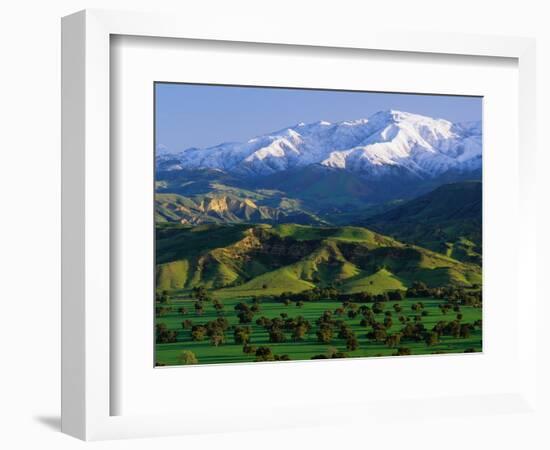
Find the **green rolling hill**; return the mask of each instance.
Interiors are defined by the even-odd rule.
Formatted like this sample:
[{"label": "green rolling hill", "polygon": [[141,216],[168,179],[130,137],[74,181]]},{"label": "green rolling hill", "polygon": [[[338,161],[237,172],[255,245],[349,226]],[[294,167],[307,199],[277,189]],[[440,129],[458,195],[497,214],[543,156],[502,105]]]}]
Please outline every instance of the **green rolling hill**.
[{"label": "green rolling hill", "polygon": [[419,245],[461,261],[481,264],[482,226],[482,183],[477,181],[446,184],[424,195],[399,205],[384,212],[361,221],[362,225],[394,237],[399,240]]},{"label": "green rolling hill", "polygon": [[368,291],[376,293],[386,290],[404,289],[414,281],[422,281],[431,286],[453,285],[468,286],[481,281],[481,272],[479,266],[458,261],[450,257],[415,245],[405,244],[397,240],[362,227],[316,227],[292,224],[270,225],[204,225],[193,227],[161,223],[156,232],[157,290],[171,290],[189,289],[199,285],[218,290],[220,297],[279,294],[286,291],[298,292],[317,286],[336,285],[344,292]]}]

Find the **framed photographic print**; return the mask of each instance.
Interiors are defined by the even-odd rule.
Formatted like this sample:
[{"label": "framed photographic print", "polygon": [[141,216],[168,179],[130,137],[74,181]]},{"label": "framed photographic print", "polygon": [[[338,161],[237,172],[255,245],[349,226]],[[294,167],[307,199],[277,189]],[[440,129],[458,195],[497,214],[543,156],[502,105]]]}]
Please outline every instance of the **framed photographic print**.
[{"label": "framed photographic print", "polygon": [[[245,22],[205,29],[191,17],[86,10],[63,19],[63,336],[62,431],[85,440],[381,421],[380,433],[405,416],[430,420],[460,416],[465,422],[497,431],[504,410],[520,421],[538,420],[536,373],[536,329],[530,315],[538,308],[532,268],[519,262],[535,260],[534,209],[534,44],[530,39],[388,32],[379,29],[359,34],[343,28],[332,34],[312,23],[311,29],[282,31]],[[384,438],[372,429],[373,442]]]}]

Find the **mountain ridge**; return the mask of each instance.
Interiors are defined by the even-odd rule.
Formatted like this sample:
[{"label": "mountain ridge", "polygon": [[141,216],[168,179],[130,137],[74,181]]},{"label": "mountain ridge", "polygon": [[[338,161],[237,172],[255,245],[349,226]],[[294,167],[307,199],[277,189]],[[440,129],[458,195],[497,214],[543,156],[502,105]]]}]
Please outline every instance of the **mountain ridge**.
[{"label": "mountain ridge", "polygon": [[453,123],[449,121],[395,110],[377,112],[368,118],[336,122],[320,121],[307,124],[301,123],[253,138],[241,143],[227,142],[203,149],[191,148],[175,154],[162,153],[157,156],[157,170],[168,171],[187,169],[212,169],[247,176],[264,176],[283,171],[315,164],[359,173],[372,179],[379,179],[389,175],[407,176],[412,178],[427,179],[442,175],[449,171],[468,172],[481,169],[481,122]]},{"label": "mountain ridge", "polygon": [[482,181],[465,181],[445,184],[425,194],[358,222],[357,225],[366,226],[378,232],[382,232],[401,241],[417,244],[429,249],[451,256],[459,260],[481,264],[482,230]]},{"label": "mountain ridge", "polygon": [[329,285],[336,283],[344,291],[354,291],[359,288],[368,291],[379,290],[381,285],[370,284],[373,278],[383,278],[388,286],[403,289],[414,281],[422,281],[432,286],[451,284],[466,286],[479,282],[481,278],[479,267],[461,262],[421,247],[405,244],[365,228],[353,227],[312,227],[293,225],[269,225],[205,226],[192,228],[170,225],[157,229],[157,246],[162,256],[157,262],[157,289],[187,289],[198,286],[228,290],[245,295],[266,292],[300,291],[309,289],[319,283]]}]

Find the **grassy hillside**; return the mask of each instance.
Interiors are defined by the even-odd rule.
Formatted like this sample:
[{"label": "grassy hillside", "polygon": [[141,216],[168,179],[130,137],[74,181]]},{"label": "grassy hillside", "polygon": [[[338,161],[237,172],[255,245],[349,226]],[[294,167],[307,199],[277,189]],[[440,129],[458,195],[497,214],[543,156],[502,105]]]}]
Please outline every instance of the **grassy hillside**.
[{"label": "grassy hillside", "polygon": [[451,257],[413,245],[406,245],[394,239],[361,227],[315,227],[299,225],[213,225],[194,227],[165,224],[157,229],[157,290],[180,290],[200,286],[219,290],[219,295],[225,298],[246,295],[260,295],[279,294],[284,291],[299,292],[317,286],[337,286],[344,292],[357,292],[362,290],[376,294],[386,290],[404,289],[414,281],[421,281],[430,286],[456,285],[467,286],[481,282],[481,272],[478,266],[457,261]]},{"label": "grassy hillside", "polygon": [[402,290],[406,289],[405,283],[386,269],[382,268],[374,273],[369,275],[362,274],[358,276],[346,281],[342,287],[342,291],[350,293],[365,292],[370,292],[374,294],[378,294],[390,290]]},{"label": "grassy hillside", "polygon": [[399,240],[416,244],[446,255],[458,260],[481,264],[482,226],[482,182],[472,181],[444,185],[425,195],[399,205],[387,211],[369,218],[362,222],[365,226],[392,236]]}]

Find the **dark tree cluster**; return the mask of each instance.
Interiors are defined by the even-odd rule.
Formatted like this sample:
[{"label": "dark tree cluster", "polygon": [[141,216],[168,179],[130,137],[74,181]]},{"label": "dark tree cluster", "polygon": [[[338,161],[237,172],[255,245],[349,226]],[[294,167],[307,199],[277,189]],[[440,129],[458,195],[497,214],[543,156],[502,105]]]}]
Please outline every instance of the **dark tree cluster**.
[{"label": "dark tree cluster", "polygon": [[207,328],[202,325],[193,325],[191,329],[191,339],[194,341],[202,341],[205,339],[206,335],[206,329]]},{"label": "dark tree cluster", "polygon": [[342,302],[373,303],[381,303],[389,301],[399,301],[405,298],[412,298],[429,297],[445,299],[449,302],[463,304],[469,306],[481,306],[482,298],[481,290],[466,290],[460,287],[452,286],[430,288],[425,283],[418,281],[414,281],[411,287],[405,291],[401,290],[392,290],[377,294],[373,294],[365,291],[351,294],[341,293],[333,286],[320,288],[318,287],[297,293],[287,292],[283,293],[278,297],[286,306],[293,302],[301,302],[323,300],[332,300]]},{"label": "dark tree cluster", "polygon": [[316,321],[318,328],[316,332],[317,340],[321,343],[330,343],[333,338],[333,334],[335,329],[339,326],[345,322],[340,319],[333,319],[333,314],[331,310],[326,310]]},{"label": "dark tree cluster", "polygon": [[167,290],[163,290],[161,293],[157,292],[155,294],[155,302],[158,303],[165,304],[169,304],[170,302],[170,298]]},{"label": "dark tree cluster", "polygon": [[287,292],[282,293],[279,297],[280,301],[284,302],[288,301],[288,305],[292,302],[308,302],[322,300],[332,300],[342,302],[373,303],[376,302],[397,301],[402,300],[406,297],[404,291],[400,290],[389,291],[378,294],[374,294],[367,292],[360,292],[351,294],[341,293],[336,288],[331,286],[322,288],[318,287],[297,293]]},{"label": "dark tree cluster", "polygon": [[213,321],[207,322],[205,325],[207,335],[210,339],[210,343],[216,347],[224,343],[225,343],[225,331],[227,331],[229,327],[229,323],[226,318],[219,317]]},{"label": "dark tree cluster", "polygon": [[[343,315],[338,310],[333,315],[333,311],[327,310],[317,319],[316,323],[318,327],[316,333],[317,340],[321,343],[328,344],[334,339],[334,336],[345,341],[347,350],[352,351],[359,349],[359,342],[352,328],[343,319],[333,319],[334,315],[339,316]],[[346,307],[350,312],[354,312],[353,317],[363,312],[357,305],[348,304]]]},{"label": "dark tree cluster", "polygon": [[331,325],[330,325],[326,323],[322,323],[318,328],[316,335],[319,342],[327,344],[330,343],[333,337],[333,331]]},{"label": "dark tree cluster", "polygon": [[381,303],[389,301],[399,301],[404,299],[405,295],[404,291],[400,290],[394,290],[392,291],[388,291],[378,294],[374,294],[367,292],[360,292],[352,294],[338,294],[337,300],[342,301],[351,301],[361,303]]},{"label": "dark tree cluster", "polygon": [[256,347],[247,343],[243,345],[243,353],[248,354],[246,355],[255,354],[256,350]]},{"label": "dark tree cluster", "polygon": [[239,323],[244,324],[248,324],[252,323],[254,316],[254,311],[246,304],[241,302],[241,303],[236,304],[234,308],[237,313],[237,316],[239,320]]},{"label": "dark tree cluster", "polygon": [[233,332],[235,344],[247,344],[250,342],[251,332],[251,328],[248,326],[236,326],[233,328]]},{"label": "dark tree cluster", "polygon": [[413,323],[406,323],[404,327],[401,329],[402,339],[406,340],[419,342],[425,340],[425,335],[427,331],[423,323],[419,322]]},{"label": "dark tree cluster", "polygon": [[156,324],[155,330],[156,338],[156,343],[173,343],[177,341],[177,332],[173,330],[168,330],[167,326],[163,323],[158,323],[160,324]]},{"label": "dark tree cluster", "polygon": [[385,343],[388,347],[393,348],[397,347],[400,343],[401,342],[402,334],[400,333],[393,333],[395,334],[391,334],[386,337]]},{"label": "dark tree cluster", "polygon": [[412,353],[410,348],[404,347],[399,347],[395,353],[394,352],[393,356],[404,356],[411,355]]},{"label": "dark tree cluster", "polygon": [[184,330],[189,329],[191,329],[193,325],[193,322],[191,320],[187,319],[181,323],[182,327]]},{"label": "dark tree cluster", "polygon": [[259,346],[255,351],[256,362],[267,361],[289,361],[290,357],[286,354],[278,355],[273,354],[273,352],[270,347],[264,346]]},{"label": "dark tree cluster", "polygon": [[202,301],[195,301],[194,304],[195,313],[198,315],[202,315],[204,311],[204,305]]},{"label": "dark tree cluster", "polygon": [[301,316],[290,319],[286,313],[281,313],[281,317],[276,317],[272,319],[263,316],[256,320],[256,324],[264,328],[268,333],[270,342],[277,343],[285,342],[287,338],[286,337],[285,332],[289,332],[293,341],[303,341],[307,336],[311,329],[311,323]]},{"label": "dark tree cluster", "polygon": [[284,328],[291,333],[291,337],[293,341],[302,341],[306,339],[311,329],[311,323],[302,316],[299,316],[295,318],[289,318],[285,320]]},{"label": "dark tree cluster", "polygon": [[194,287],[191,292],[190,296],[200,302],[210,302],[213,298],[212,296],[204,286],[197,286],[199,287]]},{"label": "dark tree cluster", "polygon": [[212,299],[212,304],[218,315],[221,315],[224,311],[224,304],[220,301],[216,299]]},{"label": "dark tree cluster", "polygon": [[191,339],[194,341],[203,341],[208,337],[211,344],[217,347],[225,342],[225,331],[228,330],[229,326],[227,319],[220,317],[216,319],[199,325],[193,325],[191,328]]},{"label": "dark tree cluster", "polygon": [[329,359],[346,358],[349,356],[344,352],[339,351],[337,348],[333,347],[329,347],[326,353],[325,354],[321,354],[315,355],[311,358],[312,360],[321,359]]},{"label": "dark tree cluster", "polygon": [[320,300],[338,300],[338,292],[336,288],[332,287],[327,287],[321,288],[317,287],[312,289],[303,291],[298,293],[287,292],[283,292],[279,297],[280,301],[284,302],[288,300],[289,304],[292,302],[308,302]]},{"label": "dark tree cluster", "polygon": [[168,306],[156,306],[155,309],[155,313],[156,317],[161,317],[166,315],[172,312],[172,307]]},{"label": "dark tree cluster", "polygon": [[452,286],[429,288],[424,282],[414,281],[411,287],[407,289],[406,294],[407,298],[431,297],[439,299],[445,299],[451,306],[460,305],[478,307],[482,306],[482,290],[466,290],[460,287]]},{"label": "dark tree cluster", "polygon": [[476,326],[477,321],[473,324],[465,323],[461,323],[459,319],[448,322],[440,321],[434,325],[432,331],[436,332],[440,336],[450,336],[456,338],[466,338],[470,337]]},{"label": "dark tree cluster", "polygon": [[383,343],[385,342],[388,336],[387,327],[382,323],[374,322],[372,325],[372,330],[367,333],[366,337],[374,342]]},{"label": "dark tree cluster", "polygon": [[373,325],[376,321],[374,310],[367,306],[363,305],[360,310],[361,313],[363,318],[361,319],[360,324],[362,326],[373,326]]}]

